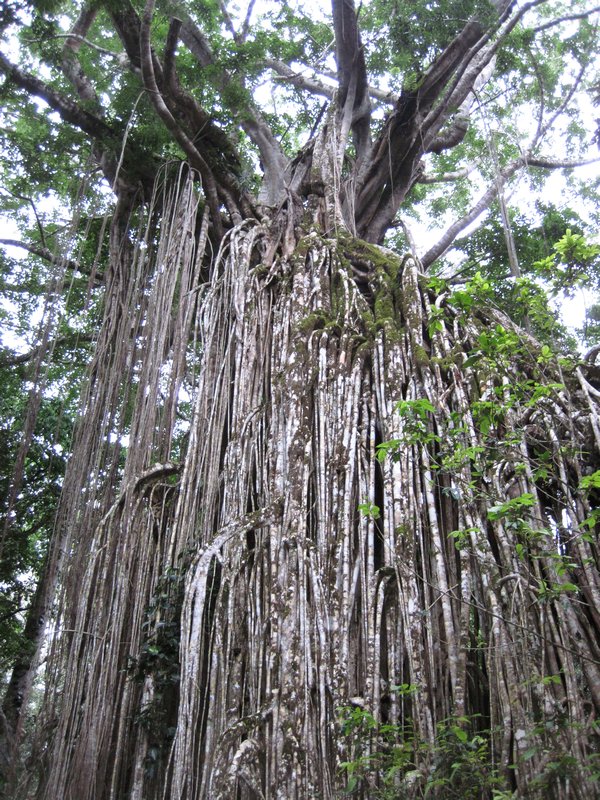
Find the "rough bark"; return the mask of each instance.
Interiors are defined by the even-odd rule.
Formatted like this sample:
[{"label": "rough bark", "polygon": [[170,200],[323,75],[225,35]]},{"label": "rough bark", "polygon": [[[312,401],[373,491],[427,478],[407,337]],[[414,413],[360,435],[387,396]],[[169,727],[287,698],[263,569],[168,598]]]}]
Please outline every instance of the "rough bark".
[{"label": "rough bark", "polygon": [[[285,238],[253,220],[230,231],[211,267],[211,284],[199,285],[206,229],[198,240],[193,182],[183,174],[168,195],[155,200],[167,213],[156,259],[122,236],[132,222],[116,218],[104,326],[64,495],[61,597],[47,672],[47,692],[34,764],[40,769],[37,797],[72,800],[335,797],[345,783],[339,764],[353,757],[352,743],[340,732],[340,708],[358,703],[380,720],[411,726],[418,749],[411,778],[399,776],[398,791],[415,798],[423,791],[436,732],[448,716],[479,715],[491,733],[492,756],[521,792],[535,798],[534,782],[550,758],[538,722],[564,712],[575,724],[554,729],[554,741],[582,765],[595,746],[587,703],[598,709],[598,577],[591,567],[596,545],[578,532],[589,510],[576,488],[586,459],[592,465],[590,430],[598,424],[596,403],[571,376],[536,404],[508,402],[512,385],[536,375],[535,357],[505,363],[503,372],[463,365],[466,352],[475,351],[482,326],[511,325],[485,310],[467,315],[442,296],[434,306],[411,257],[401,259],[342,233],[333,238],[306,231],[284,257]],[[490,506],[529,492],[535,504],[524,515],[531,541],[507,517],[489,518]],[[193,405],[187,444],[175,467],[176,409],[184,377]],[[399,400],[431,402],[421,439],[395,408]],[[544,796],[587,798],[594,792],[584,768],[577,767],[568,794],[558,779]],[[473,406],[506,393],[506,412],[491,428],[482,430]],[[553,453],[548,472],[536,475],[536,449],[543,440]],[[378,443],[397,439],[394,457],[375,459]],[[380,519],[361,516],[357,506],[367,500],[380,506]],[[567,572],[558,571],[548,536],[568,558]],[[375,796],[377,775],[366,776],[363,796]],[[414,694],[399,698],[391,686],[414,685]],[[457,448],[472,453],[443,466]],[[124,464],[116,442],[128,435]],[[552,673],[559,681],[531,683]],[[458,550],[451,532],[463,531]],[[430,324],[444,310],[441,328]],[[524,347],[537,347],[524,333]],[[541,590],[551,582],[555,596]],[[561,593],[560,583],[577,587]]]}]

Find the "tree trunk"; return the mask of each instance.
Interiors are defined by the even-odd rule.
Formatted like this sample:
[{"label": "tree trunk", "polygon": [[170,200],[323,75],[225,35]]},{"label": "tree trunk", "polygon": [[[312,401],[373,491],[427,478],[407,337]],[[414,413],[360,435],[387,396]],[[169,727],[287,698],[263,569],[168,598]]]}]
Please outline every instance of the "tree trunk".
[{"label": "tree trunk", "polygon": [[[594,747],[592,709],[600,710],[598,583],[595,543],[577,528],[590,512],[578,488],[582,469],[598,458],[597,408],[575,377],[537,363],[537,344],[487,307],[466,306],[448,295],[432,296],[411,256],[401,259],[338,228],[326,235],[305,220],[245,221],[226,234],[207,277],[207,215],[200,216],[191,175],[184,172],[158,190],[146,219],[121,208],[113,224],[105,313],[62,500],[61,596],[45,675],[47,688],[27,791],[47,800],[333,798],[347,785],[342,763],[364,758],[357,792],[375,798],[385,776],[368,756],[383,746],[374,730],[362,736],[360,714],[394,726],[392,737],[409,743],[410,757],[392,784],[397,797],[421,797],[443,754],[441,737],[453,718],[457,745],[478,733],[489,738],[490,760],[518,795],[590,798],[594,789],[583,765]],[[574,756],[566,774],[547,766],[563,752]],[[342,719],[357,711],[358,725],[349,731]],[[449,797],[443,784],[429,796]]]}]

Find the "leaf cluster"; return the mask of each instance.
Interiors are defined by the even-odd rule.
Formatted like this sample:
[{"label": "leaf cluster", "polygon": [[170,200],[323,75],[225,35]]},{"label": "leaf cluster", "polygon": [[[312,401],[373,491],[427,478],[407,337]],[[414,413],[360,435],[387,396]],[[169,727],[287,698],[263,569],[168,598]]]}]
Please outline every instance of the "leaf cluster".
[{"label": "leaf cluster", "polygon": [[[362,796],[366,791],[369,797],[389,800],[393,798],[470,799],[474,800],[507,789],[507,782],[491,758],[491,731],[481,728],[478,716],[451,717],[439,723],[433,743],[419,739],[415,736],[411,720],[402,725],[398,723],[378,723],[369,711],[361,707],[346,706],[339,709],[339,719],[341,742],[352,754],[352,758],[341,763],[340,768],[346,779],[345,796]],[[406,695],[415,694],[418,688],[413,686],[399,693]]]}]

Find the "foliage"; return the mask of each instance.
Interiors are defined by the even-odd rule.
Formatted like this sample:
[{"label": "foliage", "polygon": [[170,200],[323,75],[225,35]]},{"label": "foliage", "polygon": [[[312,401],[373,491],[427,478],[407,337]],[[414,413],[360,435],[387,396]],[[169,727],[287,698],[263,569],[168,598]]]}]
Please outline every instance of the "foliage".
[{"label": "foliage", "polygon": [[[551,301],[552,295],[572,296],[579,286],[597,287],[597,281],[595,264],[596,246],[586,243],[583,232],[588,227],[578,214],[570,208],[560,208],[537,201],[535,209],[535,218],[513,211],[510,220],[511,230],[519,260],[521,277],[515,278],[508,269],[505,237],[503,227],[497,218],[491,217],[469,237],[457,242],[457,247],[467,258],[460,268],[460,277],[469,282],[477,273],[490,283],[489,298],[516,323],[527,326],[540,341],[552,345],[559,342],[564,349],[573,350],[576,344],[560,322],[560,318]],[[580,249],[577,264],[573,248],[576,242]],[[563,260],[560,251],[571,260],[570,266]]]},{"label": "foliage", "polygon": [[161,765],[161,761],[167,754],[175,732],[174,721],[174,711],[177,706],[178,687],[180,680],[179,646],[180,642],[180,618],[183,595],[184,569],[172,567],[159,578],[143,623],[144,640],[138,657],[130,661],[129,670],[132,679],[147,686],[149,680],[152,692],[146,699],[136,717],[136,724],[147,733],[148,743],[145,765],[148,777],[154,777]]},{"label": "foliage", "polygon": [[553,293],[562,291],[568,296],[572,295],[578,287],[594,285],[597,289],[600,282],[599,266],[600,245],[588,244],[583,235],[575,232],[568,227],[564,234],[554,245],[554,254],[534,263],[534,268],[541,276],[547,280]]},{"label": "foliage", "polygon": [[[98,289],[82,274],[69,274],[64,282],[59,268],[49,269],[44,259],[32,255],[24,259],[0,258],[0,285],[4,300],[2,315],[3,340],[0,355],[0,378],[3,388],[0,404],[0,428],[2,463],[0,470],[1,519],[0,572],[0,666],[4,680],[16,658],[31,646],[24,638],[24,626],[51,539],[75,422],[91,334],[98,320]],[[103,256],[98,251],[99,223],[84,223],[74,233],[73,244],[80,240],[80,267],[88,270]],[[40,242],[40,230],[37,223],[29,235],[40,247],[52,244],[58,232],[56,225],[48,224],[45,231],[46,239]]]},{"label": "foliage", "polygon": [[[368,710],[356,706],[346,706],[339,709],[340,734],[342,741],[352,755],[352,759],[341,763],[339,768],[346,776],[345,796],[365,796],[376,798],[450,798],[478,800],[485,797],[501,798],[508,787],[507,781],[492,762],[490,748],[490,731],[480,728],[477,717],[452,717],[440,722],[434,742],[415,739],[410,719],[403,725],[395,723],[378,723]],[[395,691],[403,695],[416,693],[418,687],[395,687]],[[419,762],[429,765],[425,773],[417,767],[417,753]]]},{"label": "foliage", "polygon": [[3,421],[0,431],[1,453],[0,493],[3,499],[0,520],[3,528],[0,576],[0,672],[5,677],[15,659],[27,645],[22,634],[27,611],[38,580],[52,529],[65,466],[65,455],[69,441],[71,420],[63,414],[60,402],[50,399],[43,403],[24,467],[23,490],[20,494],[8,520],[7,505],[13,468],[21,440],[21,421],[26,414],[27,398],[5,369],[0,374],[4,389],[0,406],[0,415]]},{"label": "foliage", "polygon": [[[369,711],[359,706],[344,706],[339,709],[338,720],[341,741],[353,758],[340,763],[339,768],[346,780],[344,796],[366,796],[370,798],[393,799],[441,798],[507,800],[513,796],[509,774],[517,765],[511,765],[508,771],[502,771],[492,757],[492,731],[483,728],[477,714],[470,717],[451,717],[440,722],[433,742],[417,740],[414,735],[410,719],[404,724],[378,722]],[[572,755],[563,751],[557,741],[558,730],[577,726],[560,717],[546,716],[533,725],[528,735],[533,744],[519,756],[525,762],[537,755],[544,753],[544,769],[529,786],[530,797],[540,797],[571,780],[577,780],[583,768],[595,781],[600,767],[596,753],[584,764],[579,763]],[[418,687],[394,687],[399,694],[414,694]],[[541,681],[546,686],[560,681],[560,676],[548,676]],[[417,755],[427,766],[426,771],[417,769]]]}]

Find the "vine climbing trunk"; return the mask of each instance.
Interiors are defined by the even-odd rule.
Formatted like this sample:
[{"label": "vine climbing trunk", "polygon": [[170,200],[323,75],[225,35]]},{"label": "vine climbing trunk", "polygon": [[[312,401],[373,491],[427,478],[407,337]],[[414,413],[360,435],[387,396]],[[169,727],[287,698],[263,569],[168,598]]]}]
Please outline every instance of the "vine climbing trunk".
[{"label": "vine climbing trunk", "polygon": [[[537,359],[536,343],[487,306],[427,287],[412,256],[401,259],[338,228],[322,229],[292,217],[269,224],[248,218],[225,234],[213,258],[207,237],[208,213],[199,213],[192,173],[183,169],[176,177],[163,175],[145,217],[139,210],[114,218],[104,320],[92,366],[59,516],[61,592],[46,672],[46,693],[33,760],[42,767],[28,790],[41,798],[73,800],[336,797],[347,783],[341,765],[362,758],[361,795],[373,798],[386,776],[374,769],[378,724],[387,723],[411,754],[394,779],[397,796],[421,797],[435,768],[441,732],[452,718],[460,741],[479,731],[506,786],[534,798],[537,779],[545,796],[588,798],[594,793],[584,762],[595,746],[592,708],[600,711],[598,581],[595,540],[580,533],[591,508],[579,488],[583,470],[597,463],[599,444],[596,402],[576,376]],[[571,783],[551,773],[550,725],[553,745],[573,755]],[[375,728],[359,742],[343,720],[349,709],[373,716]]]}]

